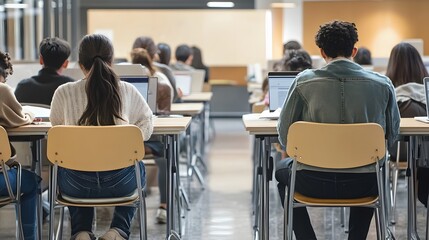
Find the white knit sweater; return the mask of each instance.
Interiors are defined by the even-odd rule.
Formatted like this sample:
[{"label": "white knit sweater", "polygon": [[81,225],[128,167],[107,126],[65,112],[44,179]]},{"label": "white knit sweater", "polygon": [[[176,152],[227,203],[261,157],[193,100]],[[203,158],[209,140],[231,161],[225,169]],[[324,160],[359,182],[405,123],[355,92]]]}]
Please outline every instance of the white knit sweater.
[{"label": "white knit sweater", "polygon": [[[87,105],[87,98],[85,90],[86,80],[79,80],[79,81],[67,83],[60,86],[55,92],[52,100],[50,118],[52,125],[78,125],[78,121],[82,115]],[[119,86],[122,103],[122,118],[126,121],[117,120],[117,125],[121,125],[132,124],[138,126],[142,131],[144,140],[148,140],[153,132],[152,112],[143,97],[134,86],[126,82],[119,81]]]}]

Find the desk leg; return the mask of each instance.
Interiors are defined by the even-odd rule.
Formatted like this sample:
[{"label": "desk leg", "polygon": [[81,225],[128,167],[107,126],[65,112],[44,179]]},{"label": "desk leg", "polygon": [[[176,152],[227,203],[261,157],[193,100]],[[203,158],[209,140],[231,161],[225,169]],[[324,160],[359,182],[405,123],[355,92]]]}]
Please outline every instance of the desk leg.
[{"label": "desk leg", "polygon": [[174,151],[174,145],[176,144],[176,140],[174,136],[167,135],[165,138],[167,157],[167,168],[168,172],[167,177],[167,227],[166,240],[175,239],[180,239],[179,234],[174,231],[174,213],[175,191],[175,174],[176,170],[174,164],[176,160],[176,155]]},{"label": "desk leg", "polygon": [[[42,187],[40,182],[38,197],[37,195],[37,229],[38,239],[43,239],[42,236],[43,213],[42,204]],[[36,155],[36,160],[37,162],[35,171],[38,176],[41,176],[42,170],[42,139],[40,139],[35,141]]]},{"label": "desk leg", "polygon": [[411,240],[415,240],[420,239],[417,232],[416,227],[416,204],[415,182],[416,153],[417,149],[416,147],[417,141],[416,136],[410,136],[410,140],[408,143],[408,167],[407,171],[408,183],[408,218],[407,235],[408,235],[407,239]]},{"label": "desk leg", "polygon": [[262,166],[261,192],[261,226],[260,233],[263,240],[269,240],[269,179],[268,172],[269,168],[268,164],[270,155],[270,143],[269,136],[265,138],[261,138],[261,149],[263,153]]}]

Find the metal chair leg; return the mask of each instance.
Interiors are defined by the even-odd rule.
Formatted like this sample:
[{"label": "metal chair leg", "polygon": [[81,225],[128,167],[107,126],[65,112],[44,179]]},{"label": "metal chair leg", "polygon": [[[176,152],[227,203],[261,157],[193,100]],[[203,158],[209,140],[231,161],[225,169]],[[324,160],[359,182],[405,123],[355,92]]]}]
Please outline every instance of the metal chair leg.
[{"label": "metal chair leg", "polygon": [[59,224],[57,228],[56,237],[56,239],[63,239],[62,236],[64,220],[64,214],[65,216],[64,210],[65,212],[65,207],[61,207],[60,210],[59,220]]}]

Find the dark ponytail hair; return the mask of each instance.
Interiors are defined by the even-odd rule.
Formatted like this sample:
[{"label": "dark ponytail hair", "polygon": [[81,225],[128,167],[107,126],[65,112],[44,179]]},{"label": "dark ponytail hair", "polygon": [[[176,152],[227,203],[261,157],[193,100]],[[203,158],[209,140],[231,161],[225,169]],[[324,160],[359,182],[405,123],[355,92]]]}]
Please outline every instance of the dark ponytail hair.
[{"label": "dark ponytail hair", "polygon": [[119,79],[111,67],[111,65],[113,58],[113,46],[109,39],[103,35],[97,34],[92,35],[86,35],[82,40],[79,47],[79,63],[87,72],[86,87],[85,89],[88,101],[86,108],[78,122],[79,125],[87,125],[91,126],[104,125],[115,125],[115,119],[123,119],[121,116],[121,109],[122,103],[119,91]]}]

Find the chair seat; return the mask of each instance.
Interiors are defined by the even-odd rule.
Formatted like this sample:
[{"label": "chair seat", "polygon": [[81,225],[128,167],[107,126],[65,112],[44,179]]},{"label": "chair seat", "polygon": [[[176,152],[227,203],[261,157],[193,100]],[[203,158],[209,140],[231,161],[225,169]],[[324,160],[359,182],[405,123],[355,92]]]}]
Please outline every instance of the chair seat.
[{"label": "chair seat", "polygon": [[62,194],[58,195],[58,202],[64,205],[77,206],[82,206],[89,205],[93,206],[97,205],[99,206],[124,205],[128,205],[134,203],[139,197],[138,190],[136,189],[133,193],[127,196],[122,197],[108,198],[78,198]]},{"label": "chair seat", "polygon": [[373,204],[378,201],[378,196],[347,199],[326,199],[314,198],[303,195],[297,192],[295,192],[294,197],[295,200],[301,203],[303,203],[310,206],[357,206],[368,205]]},{"label": "chair seat", "polygon": [[13,199],[12,199],[8,196],[0,196],[0,206],[3,206],[8,204],[14,201]]}]

